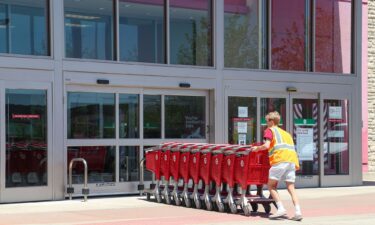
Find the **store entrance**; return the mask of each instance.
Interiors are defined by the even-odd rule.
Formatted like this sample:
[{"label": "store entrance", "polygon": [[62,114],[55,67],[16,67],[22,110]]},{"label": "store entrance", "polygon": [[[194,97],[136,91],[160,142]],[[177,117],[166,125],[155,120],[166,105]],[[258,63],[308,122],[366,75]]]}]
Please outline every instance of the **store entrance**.
[{"label": "store entrance", "polygon": [[51,131],[50,88],[50,84],[39,84],[21,85],[18,83],[6,82],[2,82],[1,85],[1,122],[1,154],[0,158],[1,172],[1,189],[0,194],[1,202],[11,202],[41,200],[52,200],[51,160],[50,145]]},{"label": "store entrance", "polygon": [[[88,181],[91,194],[103,195],[108,194],[133,194],[138,192],[137,187],[140,177],[139,163],[144,157],[145,149],[170,141],[183,142],[209,142],[209,132],[208,128],[209,114],[209,106],[208,92],[201,90],[156,90],[137,88],[112,87],[102,88],[80,85],[71,85],[66,87],[66,157],[66,169],[71,159],[78,157],[84,158],[88,165]],[[72,177],[73,184],[76,190],[80,190],[83,182],[83,167],[78,164],[73,166]],[[151,172],[145,171],[144,177],[147,185],[152,178]]]},{"label": "store entrance", "polygon": [[263,138],[263,131],[267,128],[265,119],[265,115],[269,112],[274,111],[278,111],[281,116],[280,127],[288,131],[293,137],[299,157],[301,168],[297,173],[298,176],[297,181],[299,186],[314,187],[319,185],[319,160],[320,156],[319,151],[319,106],[318,95],[313,93],[290,93],[244,92],[236,92],[232,96],[228,95],[228,142],[234,144],[248,144],[256,142],[262,142]]}]

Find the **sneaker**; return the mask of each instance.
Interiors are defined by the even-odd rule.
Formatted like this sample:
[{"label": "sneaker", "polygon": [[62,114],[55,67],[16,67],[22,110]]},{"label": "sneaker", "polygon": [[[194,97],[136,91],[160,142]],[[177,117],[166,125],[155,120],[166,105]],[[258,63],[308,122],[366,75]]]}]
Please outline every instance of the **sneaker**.
[{"label": "sneaker", "polygon": [[279,211],[279,210],[274,214],[269,216],[269,219],[274,219],[285,218],[287,214],[286,211],[287,210]]},{"label": "sneaker", "polygon": [[303,218],[301,214],[297,214],[291,218],[290,219],[290,220],[297,221],[301,221]]}]

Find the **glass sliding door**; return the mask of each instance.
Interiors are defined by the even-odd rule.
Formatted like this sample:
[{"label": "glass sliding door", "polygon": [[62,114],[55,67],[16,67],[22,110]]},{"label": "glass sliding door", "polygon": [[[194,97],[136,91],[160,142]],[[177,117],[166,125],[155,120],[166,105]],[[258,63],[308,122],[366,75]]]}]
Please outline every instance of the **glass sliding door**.
[{"label": "glass sliding door", "polygon": [[267,128],[265,117],[268,113],[276,111],[280,114],[280,120],[279,127],[290,133],[293,137],[300,162],[300,170],[297,171],[297,182],[299,187],[312,187],[319,186],[319,162],[320,157],[319,144],[319,104],[317,94],[313,93],[284,93],[240,91],[232,91],[227,98],[227,142],[231,144],[250,144],[256,142],[263,142],[263,138],[264,132]]},{"label": "glass sliding door", "polygon": [[8,202],[44,200],[52,200],[52,184],[51,163],[52,155],[50,151],[51,135],[51,119],[50,100],[50,88],[49,84],[35,84],[23,85],[10,82],[0,83],[1,103],[1,115],[5,115],[1,118],[1,125],[5,131],[1,138],[1,156],[0,160],[1,172],[1,181],[0,202]]},{"label": "glass sliding door", "polygon": [[[66,176],[68,176],[69,162],[74,158],[84,158],[88,165],[88,178],[90,193],[101,194],[132,194],[137,193],[137,187],[140,177],[140,162],[144,157],[144,153],[148,146],[156,146],[164,142],[172,141],[183,142],[208,142],[207,132],[208,110],[208,93],[203,91],[159,90],[150,90],[139,88],[127,88],[119,87],[103,88],[71,85],[67,86],[65,116],[66,122]],[[78,163],[73,166],[72,179],[75,188],[80,189],[83,184],[83,165]],[[148,185],[153,176],[150,172],[144,171],[145,184]]]},{"label": "glass sliding door", "polygon": [[257,99],[254,97],[239,97],[229,96],[228,99],[228,143],[233,144],[247,145],[256,142],[257,136],[256,128],[257,122]]},{"label": "glass sliding door", "polygon": [[348,100],[324,100],[324,104],[323,109],[324,113],[323,118],[323,124],[324,130],[323,134],[324,140],[324,175],[349,175],[349,133]]},{"label": "glass sliding door", "polygon": [[308,99],[296,98],[292,100],[292,107],[293,113],[292,122],[293,126],[292,133],[296,148],[299,157],[300,165],[300,169],[296,174],[303,175],[319,175],[319,134],[318,130],[319,110],[318,99]]},{"label": "glass sliding door", "polygon": [[47,110],[47,98],[46,91],[42,90],[28,90],[16,89],[18,90],[7,89],[6,92],[6,176],[6,187],[46,186],[47,184]]}]

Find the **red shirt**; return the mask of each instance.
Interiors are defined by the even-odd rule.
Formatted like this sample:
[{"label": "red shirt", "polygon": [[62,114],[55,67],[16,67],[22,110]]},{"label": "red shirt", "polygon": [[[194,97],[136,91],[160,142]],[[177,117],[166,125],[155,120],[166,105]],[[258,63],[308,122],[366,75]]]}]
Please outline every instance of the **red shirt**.
[{"label": "red shirt", "polygon": [[265,142],[267,140],[272,141],[273,138],[273,134],[270,128],[267,128],[264,132],[263,138]]}]

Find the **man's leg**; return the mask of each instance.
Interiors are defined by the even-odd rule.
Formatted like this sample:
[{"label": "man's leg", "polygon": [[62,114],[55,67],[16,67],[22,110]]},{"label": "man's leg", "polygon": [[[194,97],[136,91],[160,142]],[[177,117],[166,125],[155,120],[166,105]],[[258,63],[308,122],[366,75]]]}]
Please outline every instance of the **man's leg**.
[{"label": "man's leg", "polygon": [[277,186],[278,182],[277,180],[269,179],[268,182],[268,188],[273,199],[275,201],[278,208],[277,212],[269,217],[270,219],[274,219],[284,217],[286,214],[286,210],[283,205],[280,199],[279,195],[277,191]]},{"label": "man's leg", "polygon": [[280,202],[280,198],[278,193],[277,190],[278,181],[277,180],[269,179],[267,185],[271,195],[275,202]]},{"label": "man's leg", "polygon": [[301,211],[298,197],[296,193],[295,188],[294,182],[286,182],[287,189],[292,199],[293,203],[295,207],[295,216],[290,219],[295,220],[299,221],[302,220],[302,215]]}]

